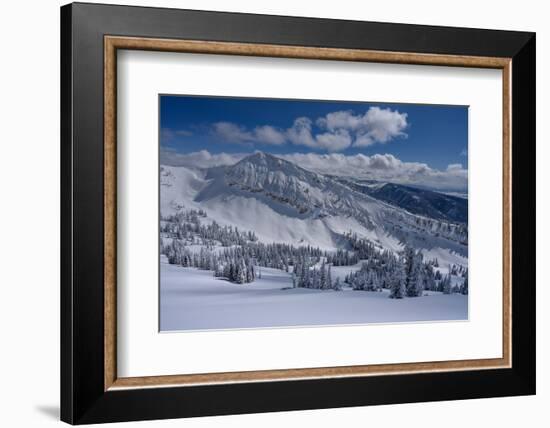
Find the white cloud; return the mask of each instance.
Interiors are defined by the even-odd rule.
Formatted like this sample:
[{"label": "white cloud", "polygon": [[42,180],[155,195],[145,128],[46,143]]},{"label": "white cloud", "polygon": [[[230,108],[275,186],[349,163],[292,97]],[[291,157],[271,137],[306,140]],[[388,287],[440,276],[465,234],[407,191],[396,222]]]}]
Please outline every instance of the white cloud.
[{"label": "white cloud", "polygon": [[317,119],[317,124],[321,127],[331,130],[341,129],[342,128],[352,130],[357,130],[361,126],[361,122],[362,116],[355,116],[352,111],[348,110],[349,111],[341,111],[333,112],[329,113],[324,117]]},{"label": "white cloud", "polygon": [[165,140],[172,140],[176,138],[176,137],[180,137],[182,136],[184,137],[194,135],[191,131],[183,129],[178,129],[165,128],[161,129],[161,138]]},{"label": "white cloud", "polygon": [[160,163],[163,165],[192,167],[197,168],[207,168],[225,165],[232,165],[234,164],[249,154],[250,153],[242,153],[232,154],[226,153],[212,154],[206,150],[199,151],[185,154],[179,153],[173,150],[165,149],[160,152]]},{"label": "white cloud", "polygon": [[[445,170],[435,169],[424,163],[416,162],[404,162],[390,154],[377,154],[370,156],[360,154],[348,156],[338,153],[323,154],[313,153],[295,153],[283,155],[276,155],[309,170],[325,174],[384,181],[421,186],[444,190],[466,191],[468,182],[468,170],[463,168],[461,164],[449,164]],[[162,150],[161,155],[161,164],[167,165],[206,168],[224,165],[232,165],[251,153],[245,153],[230,154],[226,153],[212,154],[206,150],[186,154],[182,154],[171,150]]]},{"label": "white cloud", "polygon": [[213,132],[225,142],[243,144],[256,143],[274,145],[280,145],[287,142],[329,152],[336,152],[344,150],[350,146],[363,147],[378,143],[383,144],[399,137],[406,137],[404,130],[408,127],[407,114],[392,110],[388,108],[371,107],[364,115],[356,115],[351,111],[339,111],[330,113],[316,120],[317,132],[314,128],[314,123],[309,117],[297,117],[289,129],[282,129],[267,125],[259,126],[253,129],[249,129],[230,122],[218,122],[213,125]]},{"label": "white cloud", "polygon": [[213,132],[224,140],[231,143],[242,143],[253,142],[254,140],[252,133],[248,131],[243,127],[242,127],[230,122],[218,122],[213,125]]},{"label": "white cloud", "polygon": [[306,153],[308,154],[295,153],[279,156],[305,168],[319,173],[367,179],[379,180],[448,190],[458,190],[463,191],[467,189],[468,177],[468,171],[459,164],[451,164],[444,171],[435,169],[424,163],[416,162],[404,162],[390,154],[377,154],[370,156],[360,154],[349,156],[337,153],[327,154]]},{"label": "white cloud", "polygon": [[292,127],[287,130],[287,136],[290,141],[291,142],[296,145],[302,145],[307,146],[313,148],[317,148],[317,145],[315,139],[312,134],[312,122],[309,118],[305,117],[298,117],[294,122]]},{"label": "white cloud", "polygon": [[333,152],[339,151],[343,150],[347,148],[351,145],[352,139],[349,133],[345,130],[338,130],[333,133],[328,133],[318,134],[316,137],[316,141],[318,146],[328,151]]},{"label": "white cloud", "polygon": [[447,172],[456,173],[461,173],[462,170],[463,172],[462,164],[458,163],[454,163],[456,164],[449,164],[447,167]]},{"label": "white cloud", "polygon": [[255,127],[254,132],[255,140],[264,143],[274,145],[280,145],[286,143],[286,138],[283,132],[276,128],[268,125],[263,126]]},{"label": "white cloud", "polygon": [[377,142],[381,143],[385,143],[396,137],[404,137],[407,135],[404,131],[408,125],[407,120],[407,114],[392,110],[388,108],[384,109],[377,107],[371,107],[364,116],[363,120],[365,124],[365,135]]},{"label": "white cloud", "polygon": [[284,132],[274,127],[267,125],[257,127],[249,131],[246,128],[230,122],[218,122],[213,124],[213,132],[225,141],[231,143],[245,144],[248,143],[260,143],[274,145],[284,144],[286,142],[286,138]]},{"label": "white cloud", "polygon": [[398,137],[406,137],[407,135],[404,131],[408,126],[407,117],[407,113],[400,113],[396,110],[391,110],[390,108],[370,107],[368,111],[363,115],[356,115],[351,111],[341,111],[329,113],[325,117],[317,119],[317,124],[321,127],[333,132],[344,130],[351,132],[356,136],[353,145],[357,147],[363,147],[378,143],[384,144]]},{"label": "white cloud", "polygon": [[315,149],[320,149],[332,152],[344,150],[350,146],[352,140],[350,134],[345,130],[337,130],[334,132],[327,132],[315,135],[312,132],[312,121],[306,117],[300,117],[295,120],[293,126],[287,130],[287,137],[294,145],[303,145]]}]

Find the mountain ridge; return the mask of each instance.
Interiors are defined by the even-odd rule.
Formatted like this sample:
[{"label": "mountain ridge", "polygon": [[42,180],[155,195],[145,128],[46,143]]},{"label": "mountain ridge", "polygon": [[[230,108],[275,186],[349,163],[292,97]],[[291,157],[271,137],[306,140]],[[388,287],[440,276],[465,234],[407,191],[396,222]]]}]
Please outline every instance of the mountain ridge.
[{"label": "mountain ridge", "polygon": [[362,188],[341,182],[333,177],[310,171],[296,164],[269,154],[258,152],[244,158],[232,165],[193,172],[189,168],[161,166],[161,212],[173,212],[178,209],[201,208],[206,210],[209,216],[223,224],[229,224],[257,232],[260,238],[265,241],[318,245],[328,248],[340,248],[343,235],[352,231],[386,249],[397,252],[406,242],[428,251],[439,248],[445,248],[449,251],[467,257],[467,229],[464,225],[412,213],[406,209],[367,194]]},{"label": "mountain ridge", "polygon": [[464,224],[468,224],[468,200],[462,197],[447,194],[430,190],[402,184],[390,182],[377,182],[373,180],[354,180],[350,178],[339,177],[335,177],[336,180],[347,185],[355,190],[369,195],[377,199],[407,210],[412,213],[425,216],[430,218]]}]

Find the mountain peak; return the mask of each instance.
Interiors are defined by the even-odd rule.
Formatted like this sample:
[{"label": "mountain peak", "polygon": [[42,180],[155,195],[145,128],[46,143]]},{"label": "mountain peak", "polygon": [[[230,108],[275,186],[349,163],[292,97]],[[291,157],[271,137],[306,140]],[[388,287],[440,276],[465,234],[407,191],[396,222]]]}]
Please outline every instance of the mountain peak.
[{"label": "mountain peak", "polygon": [[319,175],[315,173],[306,170],[294,163],[265,152],[258,151],[242,159],[227,170],[227,175],[249,175],[253,171],[255,175],[260,174],[260,175],[267,174],[281,173],[289,177],[296,177],[304,181],[308,181],[312,180],[319,181]]},{"label": "mountain peak", "polygon": [[263,159],[269,156],[270,157],[274,157],[274,156],[269,154],[262,151],[255,151],[255,152],[247,157],[252,158],[256,158]]},{"label": "mountain peak", "polygon": [[261,151],[256,151],[256,152],[245,157],[238,163],[248,163],[246,162],[257,163],[266,165],[269,163],[278,163],[283,162],[283,160],[275,156],[265,152]]},{"label": "mountain peak", "polygon": [[306,170],[291,162],[270,154],[262,152],[257,152],[242,159],[234,165],[227,168],[224,177],[225,183],[231,187],[256,195],[260,194],[280,204],[289,205],[298,210],[301,215],[311,211],[318,205],[322,205],[322,189],[326,180],[322,176]]}]

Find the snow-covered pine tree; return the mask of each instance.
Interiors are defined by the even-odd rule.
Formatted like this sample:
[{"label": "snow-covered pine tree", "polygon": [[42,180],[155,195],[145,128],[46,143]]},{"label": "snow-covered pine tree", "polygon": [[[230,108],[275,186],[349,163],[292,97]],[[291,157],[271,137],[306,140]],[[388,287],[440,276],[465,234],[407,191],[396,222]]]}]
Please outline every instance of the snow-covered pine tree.
[{"label": "snow-covered pine tree", "polygon": [[322,289],[326,289],[328,288],[327,281],[326,267],[324,262],[323,262],[320,269],[319,286],[318,288]]},{"label": "snow-covered pine tree", "polygon": [[249,259],[247,259],[245,264],[246,266],[246,283],[250,283],[254,281],[255,279],[254,267],[252,263]]},{"label": "snow-covered pine tree", "polygon": [[371,283],[372,291],[378,291],[381,289],[380,284],[380,280],[377,271],[374,271],[372,275]]},{"label": "snow-covered pine tree", "polygon": [[243,284],[248,282],[247,279],[247,268],[246,266],[243,258],[241,258],[238,263],[239,269],[239,273],[237,283]]},{"label": "snow-covered pine tree", "polygon": [[[365,287],[367,278],[366,277],[366,270],[362,268],[360,270],[354,273],[355,274],[350,273],[350,285],[352,286],[353,290],[363,290]],[[367,265],[362,265],[365,266]]]},{"label": "snow-covered pine tree", "polygon": [[466,295],[468,295],[468,271],[467,268],[464,275],[464,281],[462,285],[460,290],[461,294]]},{"label": "snow-covered pine tree", "polygon": [[227,276],[228,280],[232,282],[236,282],[237,278],[237,274],[236,270],[237,270],[236,266],[233,260],[229,262],[229,275]]},{"label": "snow-covered pine tree", "polygon": [[449,274],[447,274],[442,281],[442,290],[443,294],[451,294],[452,290],[451,281],[451,275]]},{"label": "snow-covered pine tree", "polygon": [[223,269],[221,264],[217,263],[216,263],[214,271],[214,277],[223,277]]},{"label": "snow-covered pine tree", "polygon": [[397,265],[392,273],[389,278],[390,289],[390,293],[389,298],[400,299],[404,297],[406,292],[405,285],[405,273],[403,269],[402,265]]},{"label": "snow-covered pine tree", "polygon": [[414,297],[421,296],[423,291],[422,266],[422,256],[421,252],[416,252],[411,246],[406,246],[404,251],[405,261],[405,279],[406,295],[409,297]]},{"label": "snow-covered pine tree", "polygon": [[321,280],[319,271],[315,268],[314,268],[310,270],[308,269],[307,271],[310,278],[309,284],[309,288],[317,289],[321,288]]},{"label": "snow-covered pine tree", "polygon": [[245,282],[246,277],[246,273],[243,264],[239,261],[241,260],[236,260],[235,263],[235,273],[234,282],[238,284],[241,284]]},{"label": "snow-covered pine tree", "polygon": [[428,290],[434,291],[436,287],[436,284],[434,276],[434,271],[433,267],[431,263],[426,263],[425,265],[424,263],[423,278],[423,289]]},{"label": "snow-covered pine tree", "polygon": [[232,272],[231,269],[231,264],[230,262],[226,262],[226,263],[223,267],[223,272],[222,276],[229,280]]}]

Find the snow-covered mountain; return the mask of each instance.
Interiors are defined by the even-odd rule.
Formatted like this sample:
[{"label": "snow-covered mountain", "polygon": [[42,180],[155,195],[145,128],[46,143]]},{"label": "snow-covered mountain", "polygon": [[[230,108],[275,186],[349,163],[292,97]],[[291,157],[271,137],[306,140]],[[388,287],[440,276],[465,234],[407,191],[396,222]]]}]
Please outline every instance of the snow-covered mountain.
[{"label": "snow-covered mountain", "polygon": [[468,202],[467,198],[433,191],[400,184],[385,182],[379,182],[371,180],[357,180],[341,177],[334,177],[340,182],[352,188],[357,191],[371,196],[375,198],[404,209],[412,213],[435,219],[466,224],[468,221]]},{"label": "snow-covered mountain", "polygon": [[296,245],[311,245],[326,249],[342,248],[347,244],[343,234],[351,232],[370,240],[381,248],[398,252],[406,242],[423,250],[427,256],[436,256],[442,261],[465,264],[467,259],[467,229],[466,225],[440,218],[432,218],[414,213],[380,197],[346,181],[309,171],[295,164],[272,155],[258,152],[243,159],[231,166],[211,168],[206,170],[166,166],[161,166],[161,215],[166,216],[184,209],[200,208],[208,212],[208,217],[221,224],[237,226],[240,230],[253,230],[263,242],[283,242]]},{"label": "snow-covered mountain", "polygon": [[220,195],[244,195],[253,196],[269,204],[271,208],[288,213],[296,217],[317,219],[329,216],[335,217],[342,216],[355,217],[358,221],[372,227],[372,214],[376,213],[380,204],[373,198],[352,191],[346,186],[329,177],[306,170],[290,162],[265,153],[260,152],[243,159],[234,165],[226,168],[223,174],[210,175],[214,178],[208,187],[197,196],[198,201],[207,200]]}]

